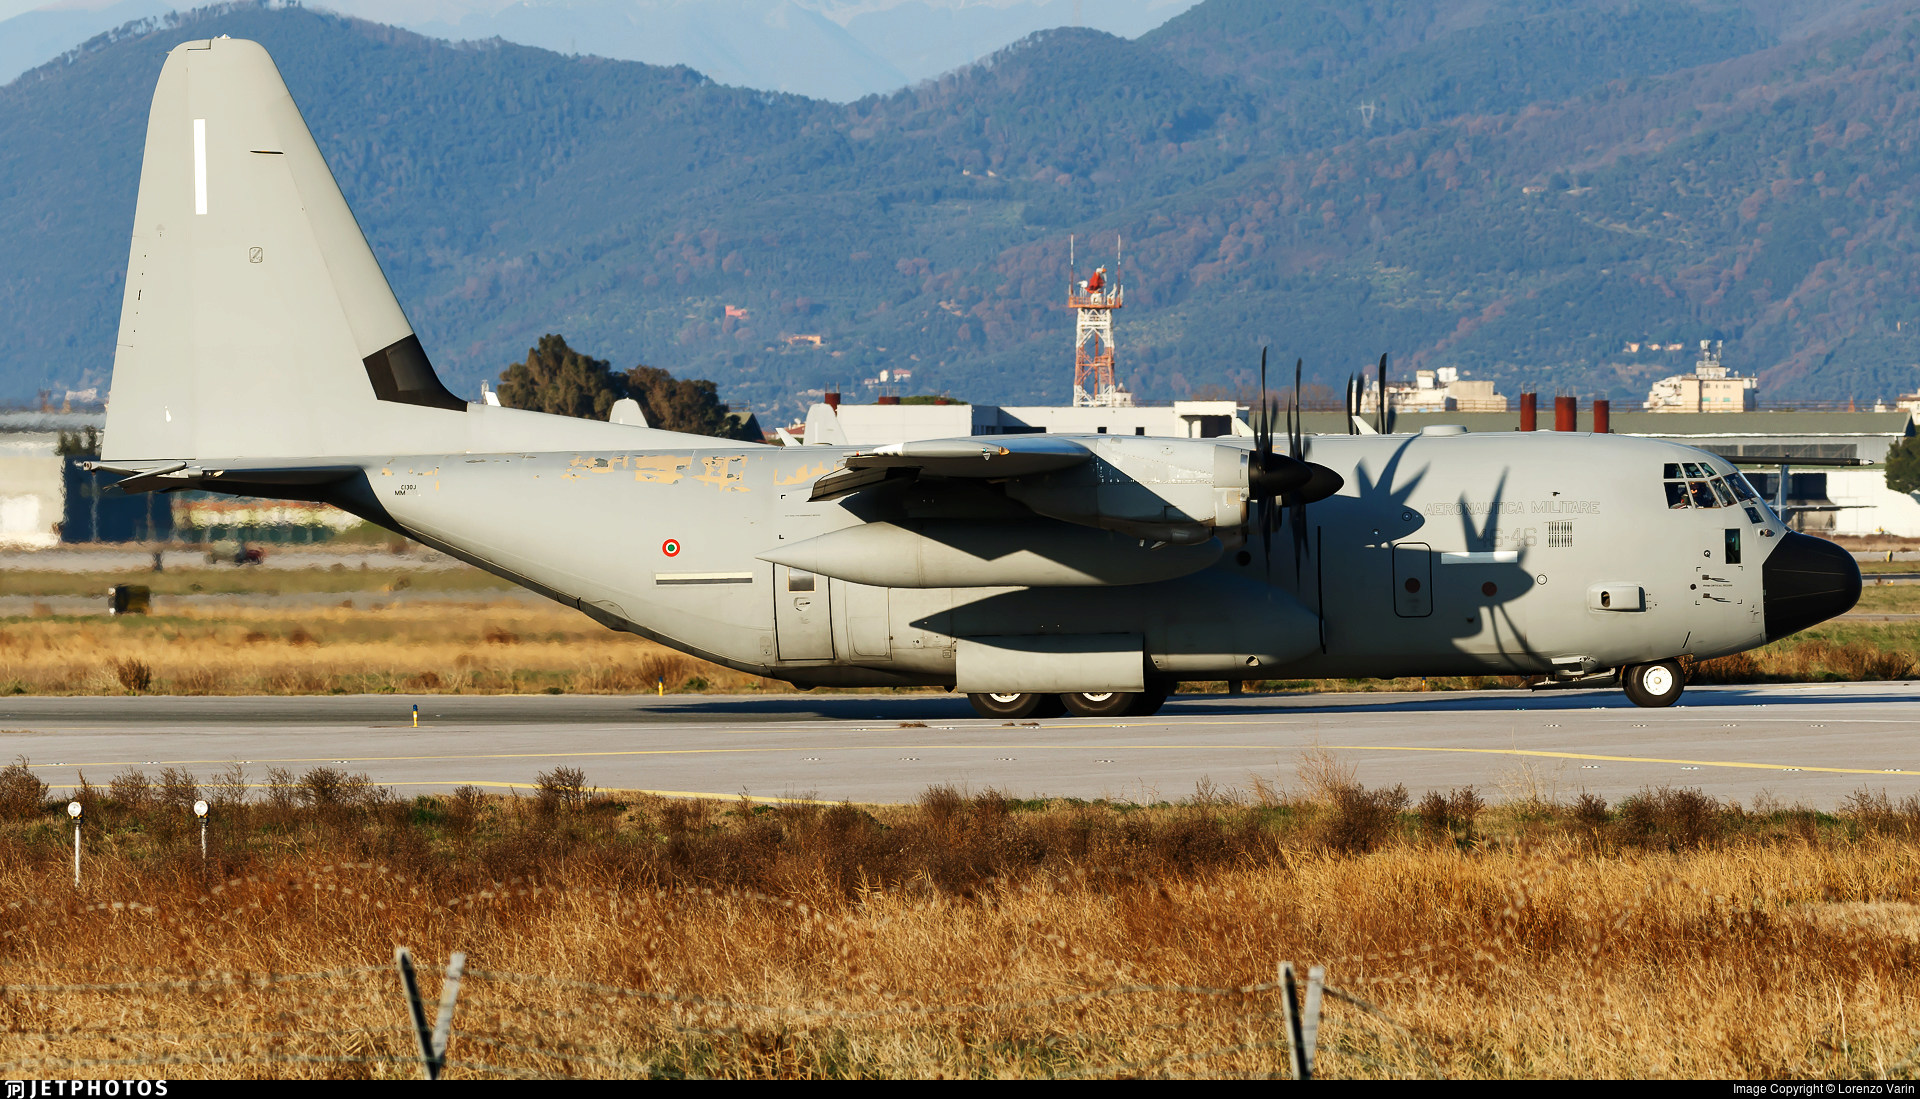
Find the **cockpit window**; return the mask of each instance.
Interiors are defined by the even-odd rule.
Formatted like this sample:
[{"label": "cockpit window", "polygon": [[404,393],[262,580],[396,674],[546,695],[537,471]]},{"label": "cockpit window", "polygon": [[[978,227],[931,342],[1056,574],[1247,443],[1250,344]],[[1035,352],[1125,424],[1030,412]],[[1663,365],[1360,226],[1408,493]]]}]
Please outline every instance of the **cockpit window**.
[{"label": "cockpit window", "polygon": [[1683,474],[1679,463],[1665,463],[1663,475],[1664,479],[1669,480],[1675,480],[1683,478]]},{"label": "cockpit window", "polygon": [[1721,478],[1717,477],[1709,481],[1721,507],[1733,506],[1734,499],[1730,490]]},{"label": "cockpit window", "polygon": [[1685,509],[1689,507],[1689,495],[1685,482],[1676,480],[1665,482],[1667,505],[1670,509]]},{"label": "cockpit window", "polygon": [[1698,464],[1689,462],[1684,464],[1686,476],[1690,479],[1704,479],[1711,474]]},{"label": "cockpit window", "polygon": [[1714,494],[1706,481],[1688,481],[1694,506],[1700,508],[1713,508],[1718,506]]},{"label": "cockpit window", "polygon": [[1745,501],[1757,500],[1757,494],[1742,474],[1737,472],[1727,478],[1727,484],[1737,499]]}]

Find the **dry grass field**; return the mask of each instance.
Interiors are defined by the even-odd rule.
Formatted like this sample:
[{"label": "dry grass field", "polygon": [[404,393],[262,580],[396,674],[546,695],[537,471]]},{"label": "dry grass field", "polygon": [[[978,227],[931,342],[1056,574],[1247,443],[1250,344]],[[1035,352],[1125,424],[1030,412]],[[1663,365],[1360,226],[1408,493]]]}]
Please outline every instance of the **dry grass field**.
[{"label": "dry grass field", "polygon": [[[1920,805],[1861,794],[1840,814],[1718,802],[1687,790],[1650,791],[1621,803],[1483,805],[1468,791],[1411,805],[1400,791],[1360,789],[1336,758],[1314,758],[1308,789],[1231,801],[1204,789],[1184,804],[1024,803],[936,788],[911,807],[673,801],[591,791],[577,772],[543,774],[538,797],[495,799],[473,790],[403,801],[340,772],[229,774],[201,789],[186,774],[123,774],[86,792],[84,883],[73,886],[65,815],[24,768],[0,773],[0,1059],[15,1076],[417,1077],[392,959],[396,944],[416,952],[430,1002],[449,954],[466,952],[468,972],[454,1020],[449,1076],[980,1077],[1285,1074],[1275,964],[1325,965],[1333,989],[1320,1035],[1319,1072],[1330,1077],[1913,1077],[1920,1027],[1920,867],[1912,855]],[[214,802],[206,864],[186,807],[196,795]]]}]

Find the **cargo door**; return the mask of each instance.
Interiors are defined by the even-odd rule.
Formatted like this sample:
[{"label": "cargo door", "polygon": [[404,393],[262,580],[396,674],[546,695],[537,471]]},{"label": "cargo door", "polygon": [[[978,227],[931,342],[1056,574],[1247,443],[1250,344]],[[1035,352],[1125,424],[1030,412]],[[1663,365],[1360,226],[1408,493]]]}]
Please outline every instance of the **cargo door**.
[{"label": "cargo door", "polygon": [[1429,616],[1433,608],[1432,555],[1429,545],[1422,543],[1403,543],[1392,546],[1393,588],[1397,616],[1408,618],[1421,618]]},{"label": "cargo door", "polygon": [[827,580],[807,571],[778,564],[775,568],[775,620],[778,656],[782,660],[827,660],[832,658],[832,619]]}]

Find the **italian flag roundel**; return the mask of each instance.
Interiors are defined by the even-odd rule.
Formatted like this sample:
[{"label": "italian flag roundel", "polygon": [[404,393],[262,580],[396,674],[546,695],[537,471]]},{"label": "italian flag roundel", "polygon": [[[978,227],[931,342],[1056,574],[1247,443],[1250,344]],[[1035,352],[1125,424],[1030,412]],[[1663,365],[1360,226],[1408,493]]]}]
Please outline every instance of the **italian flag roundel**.
[{"label": "italian flag roundel", "polygon": [[681,546],[677,539],[669,539],[662,543],[661,549],[663,554],[668,557],[674,557],[680,552]]}]

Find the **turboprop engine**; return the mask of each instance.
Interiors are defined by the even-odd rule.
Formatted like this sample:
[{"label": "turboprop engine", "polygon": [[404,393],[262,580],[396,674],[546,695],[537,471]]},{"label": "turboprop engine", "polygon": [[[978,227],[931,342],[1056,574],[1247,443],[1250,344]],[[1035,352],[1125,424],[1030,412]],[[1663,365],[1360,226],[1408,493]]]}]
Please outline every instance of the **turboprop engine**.
[{"label": "turboprop engine", "polygon": [[761,554],[762,559],[847,581],[887,587],[1068,587],[1142,584],[1183,577],[1213,565],[1229,543],[1243,542],[1255,505],[1269,533],[1278,520],[1276,502],[1286,497],[1299,505],[1339,490],[1341,479],[1329,469],[1272,451],[1270,434],[1262,434],[1251,449],[1244,442],[1133,437],[1067,439],[1047,436],[906,442],[848,455],[843,468],[815,482],[813,499],[828,499],[907,480],[931,497],[960,490],[963,481],[996,483],[1009,499],[1057,523],[898,518],[838,530]]},{"label": "turboprop engine", "polygon": [[1247,525],[1253,486],[1253,452],[1244,446],[1207,441],[1127,436],[1090,440],[1091,460],[1061,471],[1007,482],[1006,495],[1042,515],[1072,523],[1121,533],[1150,542],[1185,546],[1205,543],[1219,532],[1233,531]]}]

